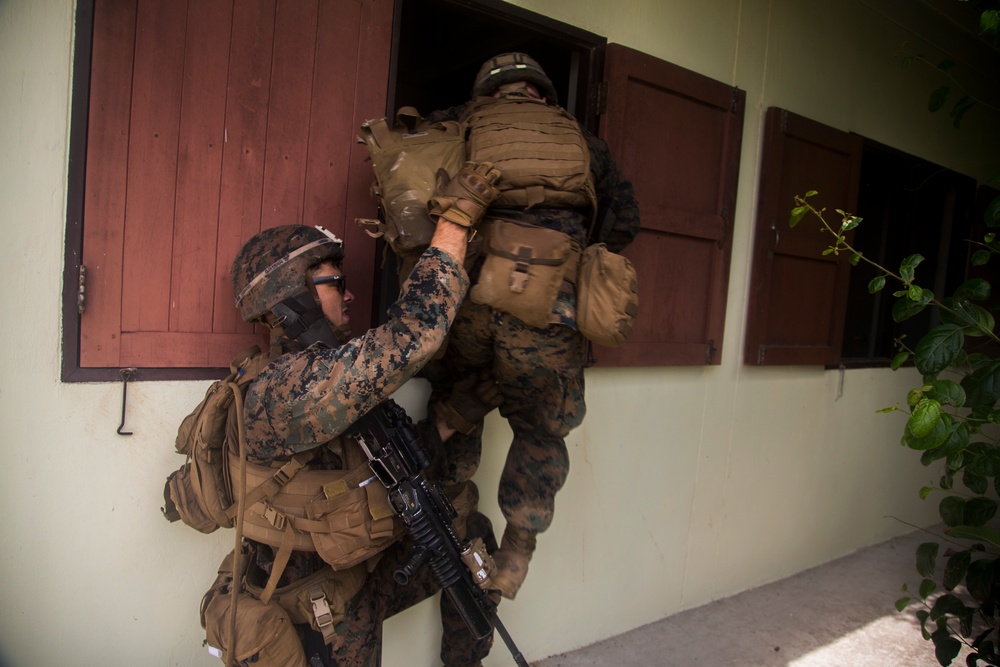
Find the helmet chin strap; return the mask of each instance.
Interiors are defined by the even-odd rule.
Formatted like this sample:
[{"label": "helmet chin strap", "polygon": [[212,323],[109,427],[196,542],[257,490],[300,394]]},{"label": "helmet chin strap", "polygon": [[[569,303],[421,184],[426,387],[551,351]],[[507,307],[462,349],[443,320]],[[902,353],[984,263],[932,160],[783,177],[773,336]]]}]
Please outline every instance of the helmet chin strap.
[{"label": "helmet chin strap", "polygon": [[282,326],[285,335],[307,347],[318,342],[334,349],[349,338],[349,328],[345,326],[334,329],[324,315],[320,306],[310,292],[306,290],[284,300],[270,309],[276,319],[273,326]]}]

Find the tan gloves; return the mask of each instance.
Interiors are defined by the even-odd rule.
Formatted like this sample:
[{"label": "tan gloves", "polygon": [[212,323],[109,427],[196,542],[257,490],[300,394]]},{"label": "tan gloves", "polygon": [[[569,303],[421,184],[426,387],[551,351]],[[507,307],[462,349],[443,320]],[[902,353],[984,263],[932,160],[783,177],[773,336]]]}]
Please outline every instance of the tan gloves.
[{"label": "tan gloves", "polygon": [[437,414],[450,428],[467,435],[473,433],[485,416],[504,401],[495,379],[488,373],[473,375],[456,382],[448,399],[437,405]]},{"label": "tan gloves", "polygon": [[428,202],[428,213],[435,222],[444,219],[467,228],[474,229],[491,203],[500,193],[494,184],[500,179],[501,173],[488,162],[477,163],[467,162],[454,178],[449,178],[442,170],[434,196]]}]

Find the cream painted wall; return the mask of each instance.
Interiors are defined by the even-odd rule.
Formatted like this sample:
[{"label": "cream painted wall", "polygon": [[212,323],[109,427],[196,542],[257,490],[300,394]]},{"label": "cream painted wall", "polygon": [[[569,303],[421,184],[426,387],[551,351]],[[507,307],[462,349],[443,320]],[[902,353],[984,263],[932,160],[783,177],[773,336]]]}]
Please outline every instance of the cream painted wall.
[{"label": "cream painted wall", "polygon": [[[740,360],[762,112],[773,104],[911,152],[982,179],[997,169],[998,118],[975,113],[960,133],[922,110],[934,78],[916,68],[902,70],[894,56],[903,42],[929,49],[908,27],[941,29],[908,0],[900,21],[903,0],[701,0],[697,2],[650,0],[520,0],[515,3],[745,89],[747,101],[726,333],[721,366],[588,371],[588,420],[568,438],[573,466],[552,527],[542,538],[528,583],[515,602],[504,602],[501,614],[526,655],[533,659],[575,648],[697,605],[785,576],[906,531],[891,515],[922,526],[934,520],[934,505],[917,500],[916,488],[936,476],[898,445],[901,417],[876,415],[874,409],[897,401],[911,377],[882,370],[764,369],[743,367]],[[213,665],[202,648],[197,606],[233,536],[227,531],[205,536],[160,518],[162,481],[180,462],[171,447],[177,423],[203,394],[206,382],[133,383],[129,388],[129,438],[118,436],[121,384],[60,384],[59,364],[73,6],[69,0],[0,0],[0,268],[0,306],[8,324],[0,357],[0,504],[6,511],[0,527],[0,664]],[[426,603],[386,623],[386,667],[436,664],[436,606]],[[510,431],[494,416],[488,423],[487,454],[479,479],[488,513],[502,526],[493,495]],[[418,414],[425,389],[417,383],[405,389],[404,405]],[[512,664],[500,644],[487,665]],[[658,286],[645,285],[642,298],[655,299]]]}]

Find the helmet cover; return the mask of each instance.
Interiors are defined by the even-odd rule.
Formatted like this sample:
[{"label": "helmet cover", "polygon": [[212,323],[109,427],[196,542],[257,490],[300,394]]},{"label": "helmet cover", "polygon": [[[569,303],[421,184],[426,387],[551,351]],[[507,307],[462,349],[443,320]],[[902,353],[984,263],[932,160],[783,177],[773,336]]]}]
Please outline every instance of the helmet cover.
[{"label": "helmet cover", "polygon": [[259,319],[276,305],[308,288],[307,270],[325,261],[340,264],[344,258],[343,241],[324,228],[301,225],[286,225],[263,230],[248,240],[235,257],[230,272],[235,297],[235,304],[242,318],[248,322]]},{"label": "helmet cover", "polygon": [[480,68],[476,76],[472,91],[473,97],[492,96],[502,84],[525,81],[534,85],[550,104],[558,104],[558,96],[553,84],[540,65],[528,54],[513,52],[498,55],[486,61]]}]

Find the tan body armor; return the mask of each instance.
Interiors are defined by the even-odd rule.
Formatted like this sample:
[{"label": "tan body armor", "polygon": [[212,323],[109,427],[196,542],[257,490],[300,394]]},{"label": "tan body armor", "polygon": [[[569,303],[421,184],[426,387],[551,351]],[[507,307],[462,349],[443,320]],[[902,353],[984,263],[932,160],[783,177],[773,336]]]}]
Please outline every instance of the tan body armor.
[{"label": "tan body armor", "polygon": [[548,105],[545,101],[521,96],[508,96],[499,98],[481,97],[470,103],[464,123],[467,129],[467,159],[478,162],[485,161],[493,163],[503,174],[498,186],[501,191],[500,197],[492,203],[494,207],[525,209],[538,206],[553,208],[589,208],[592,215],[596,213],[595,187],[590,169],[590,152],[577,120],[562,108]]}]

